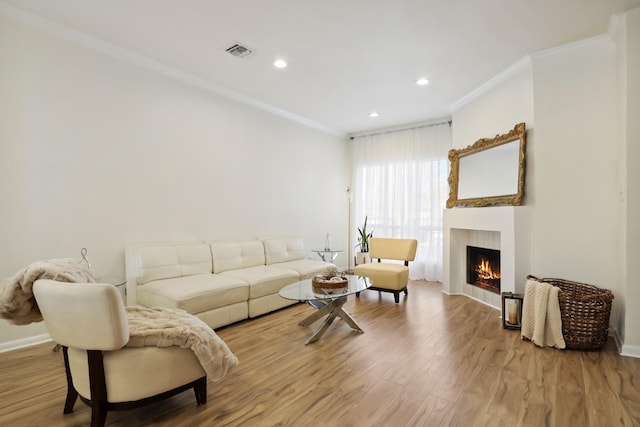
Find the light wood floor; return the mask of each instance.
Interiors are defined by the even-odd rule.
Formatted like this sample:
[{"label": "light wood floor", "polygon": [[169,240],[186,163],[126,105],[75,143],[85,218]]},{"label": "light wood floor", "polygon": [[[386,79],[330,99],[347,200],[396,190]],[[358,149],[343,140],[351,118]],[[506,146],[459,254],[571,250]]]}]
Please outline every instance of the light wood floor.
[{"label": "light wood floor", "polygon": [[[190,391],[154,405],[130,411],[108,413],[108,426],[451,426],[640,426],[640,360],[618,356],[611,340],[602,352],[583,352],[542,349],[519,338],[519,331],[502,329],[498,311],[463,296],[445,296],[439,283],[410,282],[408,298],[395,305],[392,295],[368,291],[358,299],[351,297],[345,306],[364,330],[364,334],[354,333],[342,320],[337,320],[320,341],[305,347],[304,342],[312,330],[296,324],[314,310],[309,305],[299,304],[257,319],[222,328],[217,331],[239,358],[241,364],[219,383],[208,382],[208,403],[198,408]],[[90,409],[78,400],[73,414],[62,415],[65,384],[61,354],[51,352],[51,344],[0,354],[0,426],[86,426],[90,419]]]}]

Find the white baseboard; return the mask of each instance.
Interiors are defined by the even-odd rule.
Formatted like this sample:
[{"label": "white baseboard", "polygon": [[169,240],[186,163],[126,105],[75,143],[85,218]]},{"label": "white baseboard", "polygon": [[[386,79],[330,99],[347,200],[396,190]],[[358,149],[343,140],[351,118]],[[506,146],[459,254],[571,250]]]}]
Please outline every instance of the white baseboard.
[{"label": "white baseboard", "polygon": [[452,296],[463,296],[483,304],[487,306],[495,309],[501,311],[501,307],[497,307],[488,302],[484,301],[483,301],[472,296],[464,293],[450,293],[444,290],[440,291],[445,295]]},{"label": "white baseboard", "polygon": [[640,346],[624,345],[623,344],[620,353],[620,355],[625,356],[637,358],[640,358]]},{"label": "white baseboard", "polygon": [[[19,349],[47,342],[51,342],[52,340],[48,333],[6,342],[0,343],[0,353]],[[640,346],[623,345],[617,329],[610,328],[609,335],[614,338],[618,352],[620,355],[629,357],[640,358]],[[462,295],[480,302],[493,308],[499,309],[483,301],[478,300],[470,296],[465,294],[449,293],[443,290],[442,293],[450,296],[457,295]]]},{"label": "white baseboard", "polygon": [[20,339],[12,341],[4,342],[0,343],[0,353],[10,351],[43,343],[52,341],[51,337],[47,334],[43,334],[30,337]]}]

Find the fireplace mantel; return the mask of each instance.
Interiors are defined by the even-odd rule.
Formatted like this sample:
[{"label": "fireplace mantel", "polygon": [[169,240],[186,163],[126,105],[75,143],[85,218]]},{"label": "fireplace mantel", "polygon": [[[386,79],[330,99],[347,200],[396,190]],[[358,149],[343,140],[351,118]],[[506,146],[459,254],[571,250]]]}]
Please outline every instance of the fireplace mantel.
[{"label": "fireplace mantel", "polygon": [[466,208],[445,209],[444,214],[444,269],[443,292],[451,295],[460,294],[469,296],[497,308],[501,307],[500,295],[466,284],[466,246],[470,243],[474,243],[474,234],[479,233],[494,235],[495,249],[501,250],[501,292],[523,293],[526,277],[530,272],[531,237],[531,209],[526,206],[502,206],[498,207]]}]

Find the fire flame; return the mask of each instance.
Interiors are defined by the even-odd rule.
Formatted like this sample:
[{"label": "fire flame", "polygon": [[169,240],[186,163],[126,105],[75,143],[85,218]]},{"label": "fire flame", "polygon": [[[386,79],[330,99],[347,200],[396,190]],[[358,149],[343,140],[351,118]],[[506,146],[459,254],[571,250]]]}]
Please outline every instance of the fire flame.
[{"label": "fire flame", "polygon": [[475,271],[478,275],[479,279],[487,280],[500,279],[500,272],[494,272],[491,267],[489,260],[485,259],[486,258],[481,258],[480,263],[476,266]]}]

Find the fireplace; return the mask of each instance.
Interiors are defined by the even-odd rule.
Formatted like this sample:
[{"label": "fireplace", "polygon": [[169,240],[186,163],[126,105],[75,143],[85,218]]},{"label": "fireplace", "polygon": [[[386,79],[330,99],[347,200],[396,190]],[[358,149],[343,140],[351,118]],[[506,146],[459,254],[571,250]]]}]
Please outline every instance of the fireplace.
[{"label": "fireplace", "polygon": [[495,293],[500,294],[500,250],[491,249],[472,246],[467,246],[467,283]]}]

